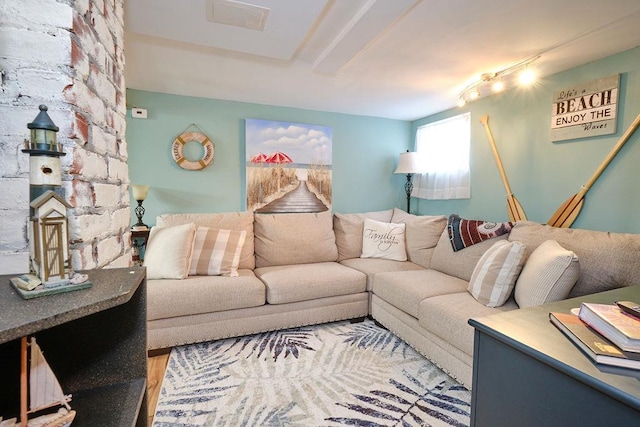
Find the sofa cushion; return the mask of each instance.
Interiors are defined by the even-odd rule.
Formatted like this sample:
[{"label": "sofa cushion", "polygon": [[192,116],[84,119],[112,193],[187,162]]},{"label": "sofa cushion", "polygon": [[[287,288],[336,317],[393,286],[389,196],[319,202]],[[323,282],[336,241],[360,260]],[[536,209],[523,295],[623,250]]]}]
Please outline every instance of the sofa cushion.
[{"label": "sofa cushion", "polygon": [[361,258],[378,258],[399,261],[407,261],[405,237],[405,223],[398,224],[394,223],[382,222],[370,219],[365,219],[363,228],[362,241],[362,251]]},{"label": "sofa cushion", "polygon": [[472,245],[455,253],[449,240],[448,230],[445,228],[442,233],[433,254],[430,267],[431,268],[446,274],[452,275],[468,282],[482,254],[498,240],[506,240],[509,235],[504,235]]},{"label": "sofa cushion", "polygon": [[497,307],[503,305],[511,295],[516,281],[522,269],[524,263],[525,247],[521,242],[509,242],[502,240],[496,242],[482,255],[473,272],[469,283],[468,290],[477,301],[489,307]]},{"label": "sofa cushion", "polygon": [[206,227],[197,227],[194,240],[192,261],[189,271],[189,275],[218,275],[234,277],[238,276],[238,267],[242,250],[246,236],[246,231],[230,230],[225,230]]},{"label": "sofa cushion", "polygon": [[468,282],[462,280],[430,269],[410,271],[379,273],[373,277],[373,293],[390,304],[416,318],[418,317],[420,303],[423,299],[438,295],[461,292],[467,290]]},{"label": "sofa cushion", "polygon": [[362,252],[362,239],[364,220],[368,218],[384,222],[390,222],[393,214],[392,210],[381,211],[362,213],[345,214],[335,213],[333,218],[336,243],[339,252],[338,261],[354,258],[359,258]]},{"label": "sofa cushion", "polygon": [[408,261],[398,261],[370,258],[352,258],[341,261],[340,263],[344,265],[362,272],[367,275],[367,291],[371,291],[372,289],[373,276],[378,273],[387,272],[396,272],[416,270],[424,270],[424,267],[421,266]]},{"label": "sofa cushion", "polygon": [[145,251],[145,256],[143,264],[147,269],[147,279],[183,279],[187,276],[189,271],[192,253],[194,237],[196,226],[192,223],[182,225],[161,227],[157,226],[151,229]]},{"label": "sofa cushion", "polygon": [[266,297],[268,304],[280,304],[365,292],[366,288],[366,276],[360,272],[335,262],[325,262],[323,263],[299,264],[256,268],[255,273],[257,277],[264,282],[267,292]]},{"label": "sofa cushion", "polygon": [[226,213],[199,213],[167,214],[161,215],[156,218],[156,226],[162,226],[175,225],[189,223],[193,223],[198,226],[232,230],[246,231],[246,238],[243,246],[239,263],[239,268],[253,269],[255,267],[254,250],[254,216],[253,212],[230,212]]},{"label": "sofa cushion", "polygon": [[246,269],[239,269],[239,276],[233,279],[220,276],[190,276],[183,280],[148,280],[147,285],[147,316],[148,320],[187,316],[196,314],[216,312],[264,305],[266,292],[264,284],[254,274],[252,270]]},{"label": "sofa cushion", "polygon": [[580,268],[578,257],[571,251],[565,249],[553,240],[548,240],[536,248],[529,257],[517,281],[514,297],[520,308],[532,307],[566,299],[579,276]]},{"label": "sofa cushion", "polygon": [[577,281],[568,296],[573,297],[590,294],[640,283],[640,235],[636,234],[615,233],[595,231],[581,229],[559,228],[528,221],[520,221],[515,224],[508,240],[518,240],[525,244],[527,250],[527,254],[531,254],[539,245],[548,240],[555,240],[564,248],[574,252],[580,260],[580,273]]},{"label": "sofa cushion", "polygon": [[333,217],[330,211],[318,213],[264,214],[256,214],[254,223],[256,267],[262,267],[337,261],[338,254],[333,227]]},{"label": "sofa cushion", "polygon": [[431,259],[434,249],[438,242],[439,238],[447,223],[447,219],[444,215],[438,216],[420,216],[407,213],[397,208],[394,208],[391,222],[396,223],[404,223],[406,226],[405,234],[408,260],[426,268],[430,268]]},{"label": "sofa cushion", "polygon": [[506,311],[517,309],[518,307],[513,299],[509,299],[504,305],[494,308],[488,307],[478,302],[467,291],[436,296],[422,300],[420,303],[418,319],[420,326],[451,344],[469,356],[473,356],[474,328],[467,323],[470,318],[481,317]]}]

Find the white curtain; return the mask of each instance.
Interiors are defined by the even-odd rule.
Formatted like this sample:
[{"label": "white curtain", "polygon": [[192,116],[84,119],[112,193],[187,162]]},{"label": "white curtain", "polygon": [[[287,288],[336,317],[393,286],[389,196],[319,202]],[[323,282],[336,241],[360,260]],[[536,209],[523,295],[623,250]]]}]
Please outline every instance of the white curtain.
[{"label": "white curtain", "polygon": [[470,140],[470,112],[450,118],[419,127],[416,134],[416,151],[420,154],[422,174],[416,177],[412,194],[413,197],[435,200],[452,199],[470,199],[470,181],[469,162]]}]

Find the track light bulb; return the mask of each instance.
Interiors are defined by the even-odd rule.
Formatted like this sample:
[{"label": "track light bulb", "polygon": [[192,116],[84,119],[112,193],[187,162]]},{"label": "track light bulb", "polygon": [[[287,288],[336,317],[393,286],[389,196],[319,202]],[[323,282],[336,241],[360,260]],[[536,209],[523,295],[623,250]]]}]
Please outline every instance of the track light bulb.
[{"label": "track light bulb", "polygon": [[535,80],[536,76],[533,70],[526,68],[528,69],[523,70],[521,74],[519,76],[519,81],[521,85],[528,85],[532,84]]},{"label": "track light bulb", "polygon": [[501,92],[505,87],[504,82],[501,80],[497,80],[493,82],[492,87],[493,92]]}]

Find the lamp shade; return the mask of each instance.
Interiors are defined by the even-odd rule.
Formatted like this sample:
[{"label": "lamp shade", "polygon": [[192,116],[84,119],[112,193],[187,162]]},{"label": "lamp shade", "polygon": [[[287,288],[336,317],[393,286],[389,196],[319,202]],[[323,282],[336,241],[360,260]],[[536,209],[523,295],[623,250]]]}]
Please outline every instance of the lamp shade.
[{"label": "lamp shade", "polygon": [[145,200],[146,198],[149,187],[148,185],[132,185],[131,187],[134,200]]},{"label": "lamp shade", "polygon": [[398,165],[394,173],[397,174],[408,174],[421,173],[419,157],[417,152],[410,152],[400,153]]}]

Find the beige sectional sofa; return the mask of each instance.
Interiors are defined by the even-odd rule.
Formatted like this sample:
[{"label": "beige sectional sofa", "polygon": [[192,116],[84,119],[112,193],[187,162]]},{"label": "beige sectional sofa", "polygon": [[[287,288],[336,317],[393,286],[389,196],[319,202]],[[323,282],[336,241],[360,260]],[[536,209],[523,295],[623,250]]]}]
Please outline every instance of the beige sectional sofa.
[{"label": "beige sectional sofa", "polygon": [[331,213],[303,214],[255,215],[251,212],[212,214],[171,214],[159,216],[150,236],[145,261],[150,277],[155,277],[148,260],[154,248],[154,229],[185,224],[214,228],[246,231],[246,237],[239,263],[238,277],[194,275],[181,279],[148,279],[148,349],[159,349],[184,344],[298,326],[367,316],[369,304],[369,294],[366,290],[366,276],[362,273],[339,264]]},{"label": "beige sectional sofa", "polygon": [[[371,316],[411,345],[467,387],[471,387],[473,349],[473,329],[466,323],[471,318],[519,308],[514,294],[529,305],[571,296],[577,296],[640,283],[640,235],[557,228],[526,221],[516,223],[510,233],[484,241],[455,252],[450,243],[446,216],[416,216],[395,209],[361,214],[316,213],[312,214],[255,214],[246,212],[205,214],[167,214],[158,217],[149,240],[145,262],[148,269],[148,347],[154,349],[298,326]],[[184,275],[183,279],[154,278],[161,232],[169,227],[186,224],[199,231],[204,228],[244,231],[244,243],[236,258],[238,262],[237,277],[213,275]],[[510,292],[505,303],[496,307],[488,307],[469,292],[470,281],[478,283],[477,266],[486,262],[496,242],[505,241],[523,249],[520,265],[515,274],[528,277],[526,287],[540,275],[540,282],[551,283],[550,278],[526,264],[530,256],[542,243],[553,240],[573,256],[552,283],[553,289],[525,291],[525,284],[515,283],[516,291]],[[403,225],[402,242],[406,252],[406,261],[371,257],[363,258],[363,236],[365,220]],[[395,238],[380,234],[381,242]]]}]

